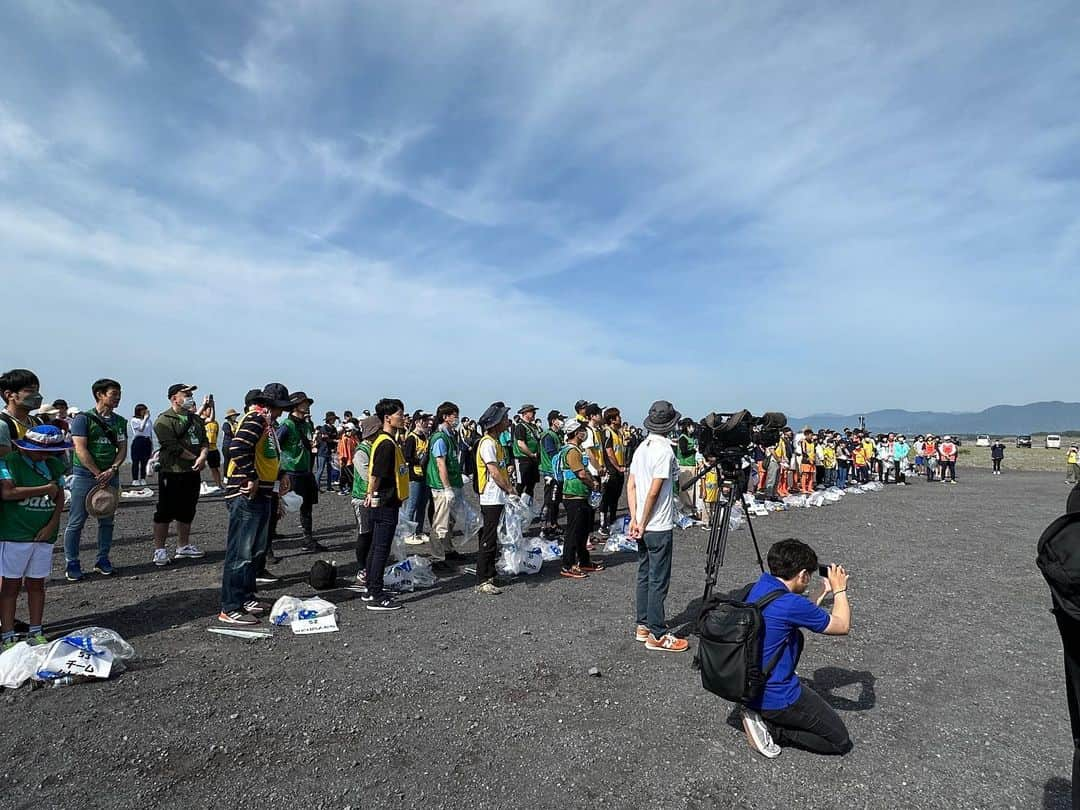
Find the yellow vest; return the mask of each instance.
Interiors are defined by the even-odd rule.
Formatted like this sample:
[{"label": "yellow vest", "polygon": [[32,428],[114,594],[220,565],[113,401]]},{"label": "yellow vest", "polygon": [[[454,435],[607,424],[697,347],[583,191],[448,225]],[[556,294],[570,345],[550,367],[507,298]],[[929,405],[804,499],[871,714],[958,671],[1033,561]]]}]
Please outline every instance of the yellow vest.
[{"label": "yellow vest", "polygon": [[608,435],[610,436],[610,446],[618,466],[625,466],[625,445],[624,440],[620,432],[613,428],[607,428]]},{"label": "yellow vest", "polygon": [[409,478],[408,469],[401,449],[395,440],[385,433],[380,433],[372,444],[369,459],[368,480],[371,481],[371,468],[374,462],[377,448],[384,442],[389,441],[393,445],[395,456],[395,473],[397,497],[404,502],[409,498]]},{"label": "yellow vest", "polygon": [[1072,464],[1076,464],[1078,459],[1078,455],[1075,451],[1070,450],[1067,455],[1067,463]]},{"label": "yellow vest", "polygon": [[496,458],[498,466],[504,470],[506,469],[506,464],[504,448],[501,444],[489,435],[485,434],[477,445],[476,456],[477,480],[479,492],[483,493],[487,485],[488,477],[487,464],[482,460],[480,451],[484,441],[490,441],[494,443],[496,452]]},{"label": "yellow vest", "polygon": [[[421,436],[414,431],[410,433],[415,439],[415,453],[418,460],[427,453],[429,439]],[[423,466],[418,463],[412,467],[414,474],[422,478],[424,477],[425,473]]]}]

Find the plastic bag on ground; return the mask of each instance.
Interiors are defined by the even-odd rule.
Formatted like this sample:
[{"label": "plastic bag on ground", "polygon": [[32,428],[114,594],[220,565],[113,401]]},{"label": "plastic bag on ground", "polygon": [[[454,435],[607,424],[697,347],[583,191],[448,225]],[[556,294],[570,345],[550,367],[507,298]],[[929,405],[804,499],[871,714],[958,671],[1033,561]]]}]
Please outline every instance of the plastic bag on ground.
[{"label": "plastic bag on ground", "polygon": [[24,641],[17,644],[0,654],[0,687],[17,688],[33,676],[42,660],[42,656],[33,652],[42,648],[32,647]]},{"label": "plastic bag on ground", "polygon": [[411,564],[413,584],[415,588],[423,588],[432,587],[437,583],[437,578],[432,568],[431,561],[426,558],[413,555],[406,560]]},{"label": "plastic bag on ground", "polygon": [[70,633],[46,646],[34,647],[33,651],[43,650],[43,657],[32,677],[37,680],[53,680],[67,676],[102,679],[126,670],[126,662],[135,658],[135,650],[117,633],[107,628],[87,627]]},{"label": "plastic bag on ground", "polygon": [[806,507],[822,507],[826,502],[826,494],[822,491],[815,492],[806,497]]},{"label": "plastic bag on ground", "polygon": [[844,491],[848,494],[862,494],[863,491],[860,485],[851,485]]},{"label": "plastic bag on ground", "polygon": [[784,498],[783,502],[787,508],[802,508],[806,506],[806,496],[799,494],[797,495],[789,495]]},{"label": "plastic bag on ground", "polygon": [[279,598],[273,605],[270,615],[270,620],[272,624],[280,626],[302,619],[308,619],[336,613],[336,607],[333,603],[318,597],[306,599],[286,595]]},{"label": "plastic bag on ground", "polygon": [[149,499],[154,497],[154,491],[148,487],[124,491],[121,492],[120,497],[124,499],[132,500]]},{"label": "plastic bag on ground", "polygon": [[742,509],[740,506],[736,505],[732,510],[729,521],[729,526],[730,530],[739,530],[745,527],[746,519]]},{"label": "plastic bag on ground", "polygon": [[876,481],[872,481],[862,486],[864,491],[878,491],[884,489],[884,485],[880,482]]},{"label": "plastic bag on ground", "polygon": [[511,546],[522,549],[524,540],[524,531],[531,521],[531,511],[528,505],[519,499],[509,500],[504,509],[497,532],[499,546]]},{"label": "plastic bag on ground", "polygon": [[287,513],[295,513],[299,511],[303,503],[303,498],[298,493],[290,491],[280,497],[281,504]]},{"label": "plastic bag on ground", "polygon": [[407,558],[402,561],[387,567],[384,572],[384,586],[393,588],[400,592],[410,592],[414,591],[413,568],[412,563]]},{"label": "plastic bag on ground", "polygon": [[398,561],[405,561],[409,555],[408,547],[405,542],[405,538],[416,534],[417,523],[406,518],[402,510],[399,516],[391,546],[390,557]]},{"label": "plastic bag on ground", "polygon": [[547,561],[560,560],[562,557],[562,547],[555,541],[548,540],[541,544],[542,561]]},{"label": "plastic bag on ground", "polygon": [[459,552],[475,545],[482,525],[482,516],[474,505],[462,494],[455,499],[452,511],[454,528],[462,532],[462,539],[454,541],[454,546]]}]

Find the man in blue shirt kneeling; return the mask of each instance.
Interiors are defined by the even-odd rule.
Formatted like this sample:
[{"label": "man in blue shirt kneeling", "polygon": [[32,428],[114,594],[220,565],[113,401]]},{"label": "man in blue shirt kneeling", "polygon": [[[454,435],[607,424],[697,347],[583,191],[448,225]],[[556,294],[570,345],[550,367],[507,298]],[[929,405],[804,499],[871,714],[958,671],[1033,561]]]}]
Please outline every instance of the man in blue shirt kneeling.
[{"label": "man in blue shirt kneeling", "polygon": [[[829,565],[822,593],[814,603],[804,596],[818,567],[817,555],[811,547],[797,539],[786,539],[773,545],[768,552],[769,573],[763,573],[748,595],[746,602],[754,602],[774,591],[783,589],[788,592],[771,602],[762,611],[765,625],[762,655],[762,668],[775,661],[761,698],[743,708],[743,725],[752,748],[768,758],[779,756],[782,746],[789,745],[824,754],[846,754],[852,746],[845,726],[835,710],[818,694],[802,685],[796,671],[804,641],[801,628],[828,635],[846,635],[850,628],[850,609],[847,596],[848,576],[842,565]],[[834,600],[831,615],[819,606],[831,592]]]}]

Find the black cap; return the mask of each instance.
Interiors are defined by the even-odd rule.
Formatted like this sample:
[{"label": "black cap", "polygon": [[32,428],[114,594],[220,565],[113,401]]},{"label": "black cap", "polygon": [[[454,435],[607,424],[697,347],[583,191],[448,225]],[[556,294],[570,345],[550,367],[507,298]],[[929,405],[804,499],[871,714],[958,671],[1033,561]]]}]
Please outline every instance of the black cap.
[{"label": "black cap", "polygon": [[269,383],[253,398],[253,402],[276,408],[286,408],[291,407],[292,403],[288,390],[283,384],[277,383]]},{"label": "black cap", "polygon": [[244,399],[244,403],[245,409],[251,406],[256,400],[260,398],[261,390],[257,388],[248,391]]},{"label": "black cap", "polygon": [[495,402],[487,408],[477,421],[482,430],[487,430],[503,421],[509,413],[510,409],[501,402]]},{"label": "black cap", "polygon": [[196,391],[198,386],[181,383],[170,385],[168,391],[168,397],[170,398],[180,391]]},{"label": "black cap", "polygon": [[577,401],[574,406],[575,412],[579,411],[585,408],[589,404],[588,400],[581,399]]},{"label": "black cap", "polygon": [[557,410],[552,410],[548,412],[547,419],[549,423],[550,423],[558,419],[564,420],[565,421],[567,417]]},{"label": "black cap", "polygon": [[294,407],[303,403],[311,404],[315,401],[302,391],[298,391],[289,396],[289,406]]}]

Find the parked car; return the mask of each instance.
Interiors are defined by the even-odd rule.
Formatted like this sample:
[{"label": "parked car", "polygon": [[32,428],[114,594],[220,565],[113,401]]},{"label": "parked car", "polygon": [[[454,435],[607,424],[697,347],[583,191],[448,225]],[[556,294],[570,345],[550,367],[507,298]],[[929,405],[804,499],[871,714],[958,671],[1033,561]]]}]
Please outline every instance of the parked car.
[{"label": "parked car", "polygon": [[989,435],[981,434],[976,437],[976,446],[983,447],[989,447],[991,444],[991,438]]},{"label": "parked car", "polygon": [[1054,434],[1048,434],[1045,439],[1045,449],[1060,449],[1061,445],[1061,439],[1060,435]]},{"label": "parked car", "polygon": [[1032,440],[1030,435],[1018,435],[1016,439],[1016,447],[1018,448],[1022,447],[1031,448],[1032,446]]}]

